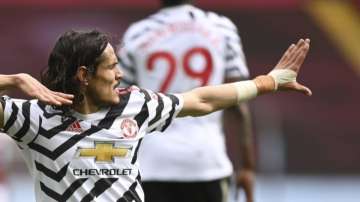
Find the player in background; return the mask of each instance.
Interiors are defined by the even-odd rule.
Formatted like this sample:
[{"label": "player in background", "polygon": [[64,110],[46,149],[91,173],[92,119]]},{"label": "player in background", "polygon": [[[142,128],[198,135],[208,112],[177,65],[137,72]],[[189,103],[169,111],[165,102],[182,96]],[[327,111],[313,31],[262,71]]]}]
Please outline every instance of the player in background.
[{"label": "player in background", "polygon": [[[236,26],[227,17],[211,12],[204,11],[191,5],[189,0],[161,0],[163,8],[156,13],[130,26],[123,38],[123,44],[119,52],[119,60],[125,74],[123,84],[145,86],[152,90],[167,93],[176,93],[186,91],[200,86],[215,85],[247,79],[249,74]],[[226,152],[225,139],[223,127],[227,133],[236,132],[240,141],[240,147],[241,155],[243,164],[241,170],[237,171],[237,184],[244,189],[248,202],[253,201],[254,167],[255,167],[254,152],[250,113],[246,103],[242,103],[238,106],[225,110],[222,124],[222,112],[218,112],[199,118],[189,117],[177,120],[169,128],[164,136],[155,135],[143,140],[140,154],[143,183],[148,202],[170,202],[176,196],[178,201],[200,202],[198,201],[217,202],[224,201],[227,195],[227,188],[229,179],[233,172],[232,164]],[[190,142],[188,137],[192,137]]]}]

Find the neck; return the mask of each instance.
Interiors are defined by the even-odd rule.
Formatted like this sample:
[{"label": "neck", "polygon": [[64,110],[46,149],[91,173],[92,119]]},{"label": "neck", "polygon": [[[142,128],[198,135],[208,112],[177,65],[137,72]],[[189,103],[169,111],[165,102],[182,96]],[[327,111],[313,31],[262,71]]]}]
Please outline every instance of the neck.
[{"label": "neck", "polygon": [[97,105],[92,101],[85,96],[83,100],[79,103],[78,104],[74,104],[72,108],[76,111],[82,114],[89,114],[94,113],[100,110],[101,108],[101,106]]}]

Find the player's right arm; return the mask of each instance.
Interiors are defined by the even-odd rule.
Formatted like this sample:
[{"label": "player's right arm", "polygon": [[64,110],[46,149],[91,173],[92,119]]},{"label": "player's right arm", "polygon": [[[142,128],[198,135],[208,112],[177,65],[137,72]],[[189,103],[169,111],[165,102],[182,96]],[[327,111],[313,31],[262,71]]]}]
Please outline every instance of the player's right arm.
[{"label": "player's right arm", "polygon": [[[33,98],[35,98],[46,103],[59,106],[65,104],[72,104],[73,95],[66,94],[58,92],[51,91],[34,78],[28,74],[20,73],[21,74],[5,75],[0,75],[0,92],[11,89],[18,89]],[[0,103],[0,128],[3,128],[4,124],[4,106]]]},{"label": "player's right arm", "polygon": [[33,98],[39,99],[39,100],[49,104],[60,106],[65,104],[72,104],[73,95],[61,93],[62,92],[57,92],[50,90],[42,84],[37,80],[28,74],[22,73],[17,74],[9,75],[0,75],[0,91],[2,91],[14,88],[18,89]]},{"label": "player's right arm", "polygon": [[[56,92],[52,91],[47,88],[34,78],[28,74],[20,73],[21,74],[5,75],[0,75],[0,92],[3,91],[13,89],[18,89],[33,98],[35,98],[46,103],[59,106],[65,104],[72,104],[73,95]],[[4,106],[0,103],[0,128],[4,128]]]}]

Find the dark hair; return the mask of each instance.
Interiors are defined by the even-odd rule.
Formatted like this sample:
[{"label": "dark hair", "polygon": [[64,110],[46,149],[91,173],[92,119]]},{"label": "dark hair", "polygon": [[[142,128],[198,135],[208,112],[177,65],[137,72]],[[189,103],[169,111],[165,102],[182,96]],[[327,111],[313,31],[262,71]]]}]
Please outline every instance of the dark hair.
[{"label": "dark hair", "polygon": [[161,0],[162,4],[163,7],[167,7],[172,6],[180,5],[182,4],[191,2],[191,0]]},{"label": "dark hair", "polygon": [[84,66],[88,69],[91,74],[95,74],[98,66],[101,62],[101,56],[106,47],[109,42],[109,36],[97,30],[93,30],[91,31],[69,31],[62,34],[56,43],[48,59],[48,67],[41,72],[41,80],[44,85],[51,90],[66,93],[72,94],[75,96],[74,103],[78,103],[82,101],[83,97],[79,89],[80,85],[79,81],[75,79],[75,76],[79,67]]}]

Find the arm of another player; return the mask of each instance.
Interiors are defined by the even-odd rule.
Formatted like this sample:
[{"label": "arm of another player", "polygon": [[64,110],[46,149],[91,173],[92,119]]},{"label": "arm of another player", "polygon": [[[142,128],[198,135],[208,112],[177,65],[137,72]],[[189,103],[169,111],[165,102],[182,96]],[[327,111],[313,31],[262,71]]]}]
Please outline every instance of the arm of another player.
[{"label": "arm of another player", "polygon": [[[255,168],[256,159],[255,158],[254,140],[252,126],[251,115],[248,103],[244,102],[236,106],[224,110],[223,117],[223,128],[226,138],[230,141],[227,141],[229,154],[233,163],[235,181],[237,189],[235,193],[238,199],[239,191],[240,189],[244,190],[246,201],[250,202],[254,201]],[[224,34],[232,36],[227,38],[226,39],[226,48],[224,54],[226,59],[225,62],[225,69],[229,70],[225,72],[225,83],[228,83],[241,81],[248,77],[249,72],[245,60],[245,56],[240,37],[238,33],[229,33],[227,32]],[[229,20],[231,25],[236,29],[236,26]],[[234,67],[238,67],[237,68],[235,72]]]},{"label": "arm of another player", "polygon": [[223,119],[224,132],[225,132],[229,145],[228,151],[231,152],[230,155],[234,165],[235,173],[236,184],[238,188],[243,189],[246,197],[246,201],[249,202],[254,201],[254,194],[255,172],[255,152],[253,138],[254,140],[251,121],[251,114],[247,103],[241,103],[240,105],[226,109],[224,110]]},{"label": "arm of another player", "polygon": [[[245,102],[238,105],[224,110],[223,117],[223,124],[224,132],[226,136],[230,141],[232,146],[228,150],[233,158],[232,159],[234,166],[235,171],[236,183],[237,187],[244,190],[246,201],[250,202],[254,201],[254,194],[255,172],[255,152],[253,138],[254,140],[253,134],[250,110],[248,104]],[[242,80],[240,77],[230,77],[225,79],[225,83],[229,83]],[[238,195],[238,191],[236,191],[236,195]]]},{"label": "arm of another player", "polygon": [[275,67],[268,75],[259,76],[252,80],[231,83],[214,86],[207,86],[193,89],[193,90],[183,93],[184,103],[183,107],[178,116],[199,116],[208,114],[212,112],[233,106],[253,98],[259,95],[271,92],[275,90],[287,90],[301,92],[307,95],[311,95],[310,89],[298,83],[296,80],[297,75],[310,47],[310,39],[303,40],[301,38],[296,45],[292,44],[284,54],[277,65]]},{"label": "arm of another player", "polygon": [[[60,106],[64,104],[72,104],[73,95],[66,94],[52,91],[48,89],[38,81],[29,75],[28,74],[20,73],[21,74],[7,75],[0,75],[0,91],[16,88],[20,90],[31,97],[36,98],[46,103]],[[4,111],[3,106],[1,106],[0,115],[0,128],[3,128],[4,122]]]}]

